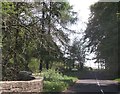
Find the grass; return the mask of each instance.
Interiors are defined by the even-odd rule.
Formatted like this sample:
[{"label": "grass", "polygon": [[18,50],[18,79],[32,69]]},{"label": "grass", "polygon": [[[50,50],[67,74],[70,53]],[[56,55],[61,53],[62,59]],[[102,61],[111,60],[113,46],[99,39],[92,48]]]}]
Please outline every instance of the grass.
[{"label": "grass", "polygon": [[64,75],[61,73],[60,73],[57,71],[51,69],[47,71],[43,71],[41,74],[42,77],[44,77],[44,81],[43,90],[45,92],[60,92],[65,90],[77,80],[77,78],[76,77],[72,77]]},{"label": "grass", "polygon": [[117,81],[120,83],[120,78],[118,78],[116,79],[114,80]]}]

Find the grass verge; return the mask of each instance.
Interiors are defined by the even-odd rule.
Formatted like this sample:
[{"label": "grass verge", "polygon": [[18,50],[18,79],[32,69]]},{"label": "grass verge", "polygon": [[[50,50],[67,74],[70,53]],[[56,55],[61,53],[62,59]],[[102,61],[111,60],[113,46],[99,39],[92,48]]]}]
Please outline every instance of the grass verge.
[{"label": "grass verge", "polygon": [[120,78],[118,78],[116,79],[114,80],[117,81],[120,83]]},{"label": "grass verge", "polygon": [[77,80],[77,78],[76,77],[72,77],[64,75],[61,73],[60,73],[57,71],[50,69],[51,70],[43,71],[41,74],[41,76],[44,77],[44,81],[43,90],[45,92],[60,92],[65,90]]}]

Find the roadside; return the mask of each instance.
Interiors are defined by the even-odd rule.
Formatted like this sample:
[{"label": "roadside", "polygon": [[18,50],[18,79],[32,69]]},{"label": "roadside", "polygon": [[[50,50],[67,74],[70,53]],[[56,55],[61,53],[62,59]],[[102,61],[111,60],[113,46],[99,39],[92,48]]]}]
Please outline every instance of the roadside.
[{"label": "roadside", "polygon": [[40,77],[43,77],[44,78],[43,87],[43,92],[49,93],[52,92],[60,92],[67,89],[68,87],[74,84],[77,79],[76,77],[67,76],[62,74],[63,73],[59,73],[59,72],[52,69],[48,69],[50,70],[41,71],[43,72],[40,74],[36,74]]},{"label": "roadside", "polygon": [[118,81],[119,84],[120,82],[120,78],[118,78],[113,81]]},{"label": "roadside", "polygon": [[68,93],[76,93],[74,94],[79,93],[79,94],[82,93],[80,94],[91,92],[91,93],[95,93],[96,92],[98,94],[119,94],[120,92],[119,93],[118,82],[117,81],[109,80],[101,80],[97,78],[98,75],[94,72],[90,71],[92,72],[87,73],[89,74],[82,75],[84,76],[80,78],[83,78],[77,81],[76,82],[72,87],[68,88],[69,89],[63,92],[70,94]]}]

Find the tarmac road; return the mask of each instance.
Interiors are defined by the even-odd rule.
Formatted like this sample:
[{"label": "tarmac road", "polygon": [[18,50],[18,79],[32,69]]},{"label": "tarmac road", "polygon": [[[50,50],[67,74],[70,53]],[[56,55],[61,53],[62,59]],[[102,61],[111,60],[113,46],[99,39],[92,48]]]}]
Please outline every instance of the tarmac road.
[{"label": "tarmac road", "polygon": [[102,80],[98,79],[97,75],[99,76],[101,75],[99,75],[93,71],[93,72],[88,73],[90,74],[85,74],[87,75],[83,77],[83,79],[78,80],[72,87],[68,88],[69,89],[63,92],[69,94],[71,94],[69,93],[76,94],[120,94],[118,82],[111,80]]}]

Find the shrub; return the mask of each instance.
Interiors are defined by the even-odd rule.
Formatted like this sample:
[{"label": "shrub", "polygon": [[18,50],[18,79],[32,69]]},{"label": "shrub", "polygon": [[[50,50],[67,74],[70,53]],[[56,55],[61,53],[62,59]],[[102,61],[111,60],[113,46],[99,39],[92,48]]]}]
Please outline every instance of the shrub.
[{"label": "shrub", "polygon": [[37,59],[36,58],[32,58],[28,66],[33,73],[34,71],[34,73],[39,71],[39,64]]},{"label": "shrub", "polygon": [[44,92],[59,92],[65,90],[68,86],[68,84],[61,81],[57,82],[59,81],[49,82],[51,81],[45,81],[44,84]]},{"label": "shrub", "polygon": [[61,73],[60,73],[57,71],[50,69],[51,70],[43,71],[41,74],[42,77],[43,75],[44,79],[44,87],[43,85],[44,92],[59,92],[64,90],[68,88],[68,86],[73,84],[75,80],[76,82],[77,78],[73,77],[71,77],[64,75]]},{"label": "shrub", "polygon": [[118,78],[116,79],[114,80],[117,81],[120,83],[120,78]]},{"label": "shrub", "polygon": [[46,71],[43,71],[41,75],[44,77],[44,80],[49,81],[57,81],[61,79],[63,79],[63,74],[58,72],[59,71],[57,71],[50,69]]}]

